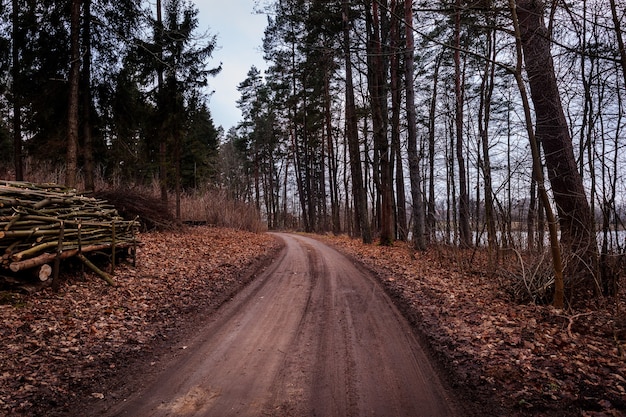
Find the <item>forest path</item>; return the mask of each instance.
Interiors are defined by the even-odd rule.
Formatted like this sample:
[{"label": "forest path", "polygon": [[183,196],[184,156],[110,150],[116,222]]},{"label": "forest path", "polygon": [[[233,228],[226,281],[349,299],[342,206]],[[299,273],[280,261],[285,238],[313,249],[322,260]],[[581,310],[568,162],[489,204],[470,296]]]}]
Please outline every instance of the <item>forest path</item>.
[{"label": "forest path", "polygon": [[277,258],[264,272],[213,315],[181,354],[170,363],[164,365],[161,373],[129,398],[112,406],[105,414],[113,416],[326,416],[453,416],[458,414],[410,327],[372,276],[335,250],[316,240],[298,235],[276,234],[286,245]]}]

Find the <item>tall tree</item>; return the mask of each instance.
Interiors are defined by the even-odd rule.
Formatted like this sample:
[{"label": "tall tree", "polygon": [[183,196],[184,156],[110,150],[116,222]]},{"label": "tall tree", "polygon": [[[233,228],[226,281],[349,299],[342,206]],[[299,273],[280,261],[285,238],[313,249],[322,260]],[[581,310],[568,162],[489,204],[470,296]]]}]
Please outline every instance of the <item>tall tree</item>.
[{"label": "tall tree", "polygon": [[192,96],[187,108],[187,129],[183,138],[181,168],[181,183],[184,190],[197,189],[203,190],[208,184],[216,182],[219,174],[218,166],[219,132],[215,125],[207,104],[203,101],[202,97]]},{"label": "tall tree", "polygon": [[66,174],[65,181],[67,187],[76,187],[78,164],[79,117],[79,95],[80,73],[80,16],[81,0],[72,0],[70,4],[70,68],[68,80],[69,87],[68,102],[67,131]]},{"label": "tall tree", "polygon": [[404,165],[402,156],[401,141],[401,122],[402,88],[401,84],[402,76],[402,62],[401,57],[404,45],[401,35],[401,24],[404,8],[404,4],[395,0],[390,0],[391,17],[390,34],[390,80],[391,102],[391,142],[392,166],[395,165],[396,195],[396,234],[398,239],[405,241],[408,235],[407,224],[406,199],[404,173]]},{"label": "tall tree", "polygon": [[545,162],[551,184],[554,200],[558,211],[562,245],[571,258],[568,263],[566,273],[573,291],[597,290],[598,268],[596,235],[593,227],[594,221],[580,174],[577,168],[567,121],[564,114],[556,79],[553,61],[550,49],[550,35],[544,21],[545,3],[540,0],[517,0],[517,14],[526,70],[536,118],[536,135],[544,150]]},{"label": "tall tree", "polygon": [[[340,217],[339,185],[338,182],[338,159],[336,155],[336,148],[333,134],[335,130],[332,121],[333,117],[332,110],[331,69],[329,65],[324,65],[325,70],[324,77],[324,102],[325,124],[325,129],[327,152],[327,162],[329,177],[329,183],[331,206],[331,223],[333,233],[337,235],[341,232]],[[326,51],[324,63],[331,59]]]},{"label": "tall tree", "polygon": [[86,192],[95,190],[94,178],[95,172],[93,138],[91,114],[92,106],[91,79],[91,59],[92,55],[91,46],[91,38],[92,34],[91,27],[91,0],[83,0],[83,30],[82,37],[83,41],[81,86],[82,102],[83,146],[83,150],[82,154],[84,159],[85,187]]},{"label": "tall tree", "polygon": [[347,0],[343,0],[343,29],[344,51],[346,81],[345,90],[345,106],[346,138],[348,145],[349,154],[355,217],[355,229],[361,236],[364,243],[372,243],[371,231],[367,212],[367,199],[366,190],[363,181],[363,175],[361,163],[361,154],[358,133],[358,124],[355,101],[352,68],[351,42],[350,37],[351,13],[350,2]]},{"label": "tall tree", "polygon": [[253,176],[254,180],[255,202],[257,210],[261,211],[261,182],[263,159],[262,153],[264,146],[263,140],[266,138],[263,131],[263,126],[267,112],[265,107],[268,102],[265,98],[267,92],[260,73],[254,65],[247,73],[247,78],[236,87],[242,96],[237,102],[237,106],[242,111],[243,120],[239,127],[243,137],[248,139],[249,144]]},{"label": "tall tree", "polygon": [[456,0],[454,16],[454,68],[455,74],[454,78],[455,102],[455,123],[456,155],[458,167],[459,189],[459,216],[458,214],[460,242],[462,247],[468,247],[471,243],[471,237],[469,221],[470,214],[469,205],[469,197],[467,187],[467,172],[465,164],[465,155],[463,135],[464,105],[464,76],[462,72],[461,61],[461,17],[463,9],[461,0]]},{"label": "tall tree", "polygon": [[488,21],[489,23],[486,35],[486,49],[489,59],[485,60],[485,64],[480,89],[480,100],[478,116],[478,126],[482,148],[482,160],[481,169],[484,181],[484,197],[485,221],[487,228],[489,253],[491,262],[493,253],[496,249],[497,242],[495,218],[493,199],[492,176],[489,137],[489,129],[491,114],[491,108],[495,79],[495,62],[497,53],[496,40],[495,19],[489,15]]},{"label": "tall tree", "polygon": [[439,52],[434,64],[433,81],[432,94],[429,105],[428,130],[428,144],[429,166],[428,208],[427,216],[428,234],[430,239],[435,240],[436,226],[436,208],[435,183],[436,127],[436,116],[438,92],[439,80],[439,73],[443,54]]},{"label": "tall tree", "polygon": [[[156,64],[155,68],[157,75],[157,108],[161,109],[165,106],[164,79],[163,50],[165,39],[162,11],[162,0],[156,0],[156,19],[154,29],[154,42],[156,46]],[[161,201],[166,202],[168,198],[167,193],[167,138],[161,130],[157,128],[156,133],[158,139],[159,149],[159,176]]]},{"label": "tall tree", "polygon": [[23,180],[22,142],[22,113],[21,109],[22,103],[21,94],[21,84],[22,80],[19,54],[23,44],[23,36],[20,27],[20,12],[18,0],[12,0],[12,59],[13,99],[13,143],[14,161],[15,179],[19,181]]},{"label": "tall tree", "polygon": [[380,245],[391,245],[394,239],[393,224],[393,192],[391,158],[389,147],[388,130],[387,88],[386,79],[388,65],[386,61],[384,52],[386,48],[383,35],[386,31],[385,25],[386,17],[386,4],[379,5],[379,1],[373,1],[368,12],[368,83],[370,98],[370,105],[372,112],[372,123],[375,154],[374,166],[376,182],[380,199],[380,211],[378,215],[380,226]]},{"label": "tall tree", "polygon": [[[162,26],[162,44],[157,46],[157,50],[161,52],[164,65],[163,84],[159,96],[160,98],[158,112],[161,116],[161,133],[165,135],[165,146],[170,145],[171,152],[173,159],[168,162],[174,166],[174,185],[176,193],[176,215],[180,218],[181,172],[181,160],[183,153],[183,136],[187,135],[188,125],[188,108],[189,100],[197,94],[198,89],[207,85],[208,77],[218,74],[221,70],[221,66],[209,69],[206,61],[211,57],[216,45],[215,36],[206,39],[204,44],[196,44],[194,33],[198,26],[197,14],[198,10],[190,3],[179,0],[168,0],[165,9],[165,17]],[[162,159],[162,143],[160,143],[159,154]]]},{"label": "tall tree", "polygon": [[[183,137],[189,128],[189,101],[198,97],[199,91],[208,84],[208,77],[218,74],[221,70],[221,65],[210,69],[207,61],[211,58],[216,45],[216,36],[196,36],[198,10],[190,3],[183,0],[170,0],[165,3],[163,8],[158,7],[156,20],[151,21],[153,31],[152,40],[140,42],[136,51],[136,70],[141,76],[140,81],[146,92],[146,98],[152,101],[152,124],[150,149],[153,159],[158,161],[161,195],[161,199],[167,199],[167,190],[172,185],[176,190],[176,207],[179,205],[181,186],[181,159],[184,153],[182,147],[184,143]],[[171,181],[163,181],[169,177]]]},{"label": "tall tree", "polygon": [[422,182],[418,151],[417,146],[417,121],[415,105],[414,78],[414,46],[413,23],[412,0],[404,0],[406,49],[405,58],[405,78],[406,100],[407,124],[407,143],[409,155],[409,165],[411,188],[413,223],[413,244],[415,249],[420,250],[426,250],[424,202],[422,190]]}]

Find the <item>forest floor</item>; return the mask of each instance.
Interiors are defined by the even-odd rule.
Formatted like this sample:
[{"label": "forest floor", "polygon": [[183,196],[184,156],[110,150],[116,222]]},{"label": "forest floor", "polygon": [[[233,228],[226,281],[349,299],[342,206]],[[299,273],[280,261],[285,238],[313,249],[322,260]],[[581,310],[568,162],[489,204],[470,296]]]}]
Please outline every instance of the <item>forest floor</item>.
[{"label": "forest floor", "polygon": [[[111,388],[124,383],[174,349],[206,321],[206,317],[248,283],[279,250],[280,242],[268,234],[256,234],[219,228],[201,227],[182,233],[150,233],[142,235],[136,268],[122,263],[115,271],[116,289],[91,274],[81,280],[79,274],[65,280],[58,293],[49,289],[30,295],[0,291],[0,416],[52,416],[75,415],[77,409],[110,396]],[[585,310],[559,311],[547,306],[515,303],[507,290],[509,283],[486,272],[487,264],[480,254],[436,247],[424,253],[415,253],[399,242],[392,247],[365,245],[346,237],[317,237],[371,269],[413,326],[458,397],[479,415],[516,416],[626,416],[626,373],[623,314],[626,304],[623,294],[619,299],[605,299]]]}]

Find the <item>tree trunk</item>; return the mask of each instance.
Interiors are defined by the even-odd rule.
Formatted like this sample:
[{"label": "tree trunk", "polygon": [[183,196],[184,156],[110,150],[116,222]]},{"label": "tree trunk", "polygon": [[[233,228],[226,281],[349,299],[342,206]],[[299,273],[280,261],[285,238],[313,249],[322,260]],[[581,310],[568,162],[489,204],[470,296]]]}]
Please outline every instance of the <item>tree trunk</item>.
[{"label": "tree trunk", "polygon": [[352,67],[350,47],[350,38],[349,1],[344,0],[343,7],[343,28],[345,56],[346,88],[346,101],[345,105],[346,119],[346,135],[350,160],[350,166],[354,204],[355,220],[354,224],[356,232],[360,234],[364,243],[371,243],[372,239],[367,210],[367,196],[363,181],[363,176],[361,162],[360,148],[358,136],[358,127],[354,94],[354,88],[352,78]]},{"label": "tree trunk", "polygon": [[455,157],[455,140],[454,117],[450,117],[451,111],[449,108],[448,125],[448,139],[446,144],[447,178],[447,182],[446,180],[447,190],[446,234],[447,243],[455,243],[458,241],[457,214],[457,199],[455,175]]},{"label": "tree trunk", "polygon": [[21,83],[19,55],[22,44],[22,37],[19,26],[19,4],[18,0],[12,0],[12,72],[13,84],[12,88],[13,96],[13,135],[15,181],[23,181],[22,145],[21,116]]},{"label": "tree trunk", "polygon": [[85,181],[85,191],[94,191],[95,187],[94,180],[95,167],[94,166],[94,155],[92,131],[91,120],[91,42],[91,0],[84,0],[83,45],[84,50],[83,55],[82,80],[83,108],[83,148]]},{"label": "tree trunk", "polygon": [[493,28],[488,35],[489,38],[487,44],[491,60],[486,60],[481,88],[481,96],[478,123],[482,146],[482,171],[484,182],[485,220],[487,228],[489,253],[489,257],[490,263],[493,259],[493,254],[497,248],[497,240],[493,198],[491,167],[490,157],[489,136],[489,128],[492,98],[495,81],[495,61],[497,52],[496,45],[496,32]]},{"label": "tree trunk", "polygon": [[391,0],[390,7],[392,11],[391,30],[391,55],[390,60],[391,76],[390,78],[392,115],[391,124],[391,136],[392,154],[395,159],[396,187],[396,218],[397,238],[402,241],[406,241],[408,232],[407,227],[406,200],[404,174],[401,147],[400,133],[401,129],[400,123],[401,103],[401,68],[400,55],[403,44],[400,39],[400,23],[403,10],[403,4],[395,2],[397,0]]},{"label": "tree trunk", "polygon": [[333,234],[337,235],[341,232],[340,223],[339,201],[338,188],[339,188],[337,176],[338,170],[338,163],[335,153],[335,149],[332,132],[333,132],[331,108],[330,71],[328,68],[325,72],[324,88],[325,98],[325,123],[327,151],[328,170],[330,185],[331,211],[331,222]]},{"label": "tree trunk", "polygon": [[594,220],[586,195],[581,176],[577,169],[572,142],[560,98],[550,48],[550,41],[548,31],[543,20],[544,2],[539,0],[517,0],[517,13],[525,65],[529,80],[531,96],[534,106],[536,121],[536,135],[544,150],[545,162],[559,216],[562,246],[570,258],[565,272],[573,291],[581,284],[580,290],[598,290],[598,259]]},{"label": "tree trunk", "polygon": [[413,245],[416,250],[426,250],[424,203],[422,191],[422,182],[417,145],[417,125],[415,103],[415,95],[413,78],[414,76],[414,48],[413,23],[412,0],[405,0],[405,20],[406,24],[405,29],[406,40],[405,65],[406,108],[407,116],[407,142],[409,158],[409,167],[410,175],[413,221]]},{"label": "tree trunk", "polygon": [[380,245],[391,245],[394,239],[393,226],[393,206],[392,177],[390,161],[389,144],[387,133],[387,97],[385,85],[385,65],[383,61],[383,50],[381,37],[382,27],[380,14],[385,12],[379,9],[377,1],[372,2],[371,17],[372,21],[371,30],[368,34],[368,54],[369,60],[368,83],[370,95],[375,153],[374,172],[379,174],[377,183],[380,197],[380,210],[379,214],[380,228]]},{"label": "tree trunk", "polygon": [[436,240],[436,212],[435,189],[435,147],[436,137],[435,133],[436,123],[436,107],[438,91],[439,71],[443,54],[439,54],[436,59],[433,77],[433,88],[431,100],[429,108],[429,131],[428,135],[429,141],[429,186],[428,209],[428,235],[433,241]]},{"label": "tree trunk", "polygon": [[538,205],[537,198],[537,183],[533,174],[531,178],[529,203],[526,221],[527,237],[527,247],[530,252],[533,252],[535,249],[535,242],[536,236],[535,229],[537,222]]},{"label": "tree trunk", "polygon": [[182,192],[181,181],[182,174],[181,173],[181,163],[182,143],[181,134],[182,136],[182,131],[178,129],[174,133],[175,136],[174,141],[175,151],[174,149],[175,169],[175,212],[176,220],[181,221],[181,196]]},{"label": "tree trunk", "polygon": [[465,161],[463,145],[463,89],[460,51],[461,45],[460,41],[461,37],[461,0],[456,0],[454,39],[455,46],[454,55],[455,83],[455,116],[456,154],[459,171],[459,213],[458,217],[459,223],[460,245],[468,248],[471,244],[471,237],[469,221],[469,197],[467,189],[467,174],[465,166]]},{"label": "tree trunk", "polygon": [[540,196],[543,203],[548,223],[550,234],[550,242],[555,278],[555,285],[553,305],[561,310],[564,306],[564,288],[563,265],[561,254],[561,249],[558,240],[556,222],[556,218],[552,210],[545,185],[538,140],[533,127],[530,104],[525,83],[522,77],[522,63],[523,59],[521,35],[519,21],[516,9],[516,0],[509,0],[509,7],[511,12],[516,42],[516,65],[513,73],[522,99],[526,129],[528,134],[532,156],[533,164],[533,175],[536,180]]},{"label": "tree trunk", "polygon": [[69,88],[67,130],[66,177],[65,185],[71,188],[75,188],[77,179],[77,169],[79,117],[79,94],[80,72],[80,46],[79,42],[80,34],[80,12],[81,0],[72,0],[71,4],[70,27],[70,57]]},{"label": "tree trunk", "polygon": [[[164,105],[164,97],[163,60],[163,36],[162,5],[161,0],[157,0],[156,6],[157,20],[157,31],[156,35],[157,53],[157,106],[159,111],[163,109]],[[156,134],[157,134],[159,146],[159,177],[161,201],[166,203],[168,199],[167,190],[167,136],[159,129]]]}]

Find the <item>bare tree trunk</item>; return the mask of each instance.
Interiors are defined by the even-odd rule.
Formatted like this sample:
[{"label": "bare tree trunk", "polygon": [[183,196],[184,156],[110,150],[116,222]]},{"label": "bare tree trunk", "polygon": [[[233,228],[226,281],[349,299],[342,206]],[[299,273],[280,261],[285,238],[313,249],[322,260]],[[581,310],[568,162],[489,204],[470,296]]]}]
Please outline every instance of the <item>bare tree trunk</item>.
[{"label": "bare tree trunk", "polygon": [[[303,111],[302,129],[303,131],[302,136],[304,155],[304,160],[302,163],[304,167],[304,174],[303,181],[304,193],[301,194],[301,199],[304,199],[303,204],[308,206],[308,210],[302,212],[308,214],[305,220],[305,231],[310,232],[317,231],[316,200],[317,196],[314,192],[313,177],[313,154],[311,146],[311,132],[309,132],[309,125],[307,119],[307,110]],[[308,96],[304,95],[302,105],[305,110],[308,106],[307,97]],[[305,79],[303,83],[302,88],[305,92],[308,86]],[[294,88],[293,95],[295,96],[298,94]]]},{"label": "bare tree trunk", "polygon": [[391,0],[390,4],[390,8],[392,12],[391,23],[391,50],[390,63],[391,75],[390,79],[392,115],[391,126],[391,135],[392,155],[395,160],[396,198],[396,218],[397,238],[402,241],[407,240],[407,224],[406,201],[404,173],[401,149],[400,133],[401,93],[400,80],[401,82],[400,52],[403,45],[400,39],[400,19],[403,9],[403,4],[399,4],[396,0]]},{"label": "bare tree trunk", "polygon": [[182,191],[181,182],[181,164],[182,142],[181,138],[182,132],[181,130],[177,128],[174,133],[175,137],[174,142],[175,178],[175,212],[176,220],[181,221],[181,195]]},{"label": "bare tree trunk", "polygon": [[393,226],[393,208],[392,175],[390,161],[389,143],[387,135],[387,97],[385,85],[385,65],[383,61],[382,22],[381,16],[384,12],[379,9],[378,1],[373,1],[371,7],[371,25],[368,34],[368,54],[369,60],[368,83],[372,113],[372,117],[375,157],[373,169],[378,175],[377,182],[380,199],[379,219],[380,223],[380,245],[391,245],[394,239]]},{"label": "bare tree trunk", "polygon": [[13,149],[13,165],[15,169],[15,180],[20,181],[24,180],[24,170],[22,162],[22,102],[21,98],[20,55],[20,50],[22,47],[22,36],[20,33],[20,24],[19,20],[20,12],[18,0],[12,0],[12,49],[11,53],[12,57],[12,66],[11,71],[13,78]]},{"label": "bare tree trunk", "polygon": [[259,212],[261,211],[260,190],[260,159],[258,147],[258,141],[254,140],[254,164],[253,168],[254,172],[254,186],[255,206],[257,211]]},{"label": "bare tree trunk", "polygon": [[77,169],[79,117],[79,94],[80,72],[80,46],[79,42],[80,34],[80,12],[81,0],[72,0],[71,4],[70,27],[70,59],[69,86],[67,132],[66,174],[65,185],[72,188],[76,187],[77,175]]},{"label": "bare tree trunk", "polygon": [[478,123],[482,146],[483,155],[482,164],[482,171],[484,182],[485,220],[487,228],[489,253],[490,263],[493,259],[493,254],[497,248],[497,240],[494,210],[490,156],[489,139],[489,125],[490,121],[492,96],[495,82],[495,61],[497,52],[496,45],[496,29],[492,29],[488,36],[488,47],[490,60],[486,60],[481,88],[480,108],[479,112]]},{"label": "bare tree trunk", "polygon": [[[300,153],[300,148],[299,139],[296,133],[296,127],[291,125],[291,136],[294,162],[294,167],[296,179],[296,183],[298,190],[299,202],[300,202],[305,232],[312,232],[312,227],[310,223],[309,205],[307,202],[307,192],[308,188],[306,184],[306,166],[305,168],[306,161],[303,162]],[[295,110],[291,110],[293,114],[295,114]],[[292,122],[295,118],[291,118]]]},{"label": "bare tree trunk", "polygon": [[535,240],[536,238],[535,229],[537,221],[538,204],[537,199],[537,182],[534,175],[531,175],[531,181],[529,193],[530,197],[526,221],[527,237],[527,247],[530,252],[534,251],[535,247]]},{"label": "bare tree trunk", "polygon": [[412,209],[413,217],[413,245],[416,250],[426,250],[424,200],[422,190],[422,182],[417,145],[417,125],[415,103],[415,95],[413,78],[414,76],[414,45],[412,0],[404,0],[405,8],[405,20],[406,24],[405,29],[406,41],[405,64],[406,110],[407,114],[407,142],[409,157],[409,166],[411,186]]},{"label": "bare tree trunk", "polygon": [[327,68],[325,76],[324,88],[325,90],[325,124],[327,140],[326,141],[328,151],[327,155],[330,186],[331,210],[331,220],[332,230],[335,235],[340,234],[340,216],[338,188],[339,188],[337,175],[338,171],[338,166],[332,132],[333,132],[331,108],[330,77],[330,72]]},{"label": "bare tree trunk", "polygon": [[455,153],[455,141],[454,118],[449,116],[448,120],[449,124],[448,128],[449,132],[449,136],[446,144],[447,156],[447,201],[446,234],[448,243],[456,243],[458,239],[457,216],[457,198],[455,176],[455,161],[454,157]]},{"label": "bare tree trunk", "polygon": [[351,193],[350,190],[350,178],[347,146],[343,146],[342,160],[343,170],[343,183],[345,196],[344,217],[344,231],[350,236],[356,235],[355,228],[354,214],[352,209],[353,205],[353,200],[349,197]]},{"label": "bare tree trunk", "polygon": [[591,289],[597,292],[600,288],[599,281],[597,245],[595,231],[593,227],[594,221],[580,174],[577,169],[572,142],[560,98],[550,48],[549,35],[543,19],[544,2],[539,0],[517,0],[517,15],[519,19],[519,31],[536,119],[536,135],[544,150],[546,164],[554,198],[558,210],[562,246],[567,253],[572,255],[567,265],[566,273],[573,290],[577,289],[583,291]]},{"label": "bare tree trunk", "polygon": [[283,220],[282,224],[283,228],[291,227],[288,222],[288,203],[287,198],[288,181],[289,165],[289,161],[286,157],[284,161],[283,191],[283,203],[282,214]]},{"label": "bare tree trunk", "polygon": [[349,1],[344,0],[343,5],[343,29],[345,54],[346,90],[346,101],[345,105],[346,119],[346,132],[350,161],[350,165],[354,203],[355,221],[354,223],[356,232],[361,235],[364,243],[371,243],[372,239],[367,210],[367,196],[363,181],[363,176],[361,164],[360,147],[358,137],[358,127],[354,94],[354,88],[352,78],[352,66],[350,48],[350,42]]},{"label": "bare tree trunk", "polygon": [[428,234],[431,239],[435,240],[436,226],[436,211],[435,188],[435,152],[436,136],[435,132],[436,126],[436,106],[438,93],[439,73],[443,54],[439,54],[436,59],[433,77],[433,86],[432,95],[429,108],[429,131],[428,135],[429,143],[429,188],[427,225],[428,229]]},{"label": "bare tree trunk", "polygon": [[[608,262],[611,257],[608,253],[608,236],[613,228],[615,235],[615,241],[620,242],[617,236],[619,229],[620,219],[616,204],[619,160],[620,147],[621,139],[623,134],[621,129],[615,129],[613,146],[614,148],[611,164],[611,169],[609,172],[609,164],[605,163],[609,176],[608,181],[605,179],[607,175],[603,173],[603,184],[609,182],[610,192],[608,199],[606,190],[603,194],[605,202],[603,205],[603,226],[604,236],[601,255],[600,264],[605,294],[615,296],[619,290],[619,283],[620,273],[612,270],[609,266]],[[622,121],[624,114],[622,100],[622,92],[618,89],[616,93],[618,106],[616,126],[623,126]],[[622,251],[618,242],[615,249],[614,247],[612,252],[621,253]],[[607,154],[604,149],[605,143],[603,140],[603,150],[602,154],[604,159]],[[611,215],[613,218],[613,226],[611,229]]]},{"label": "bare tree trunk", "polygon": [[509,5],[512,17],[516,42],[516,66],[514,72],[515,79],[522,98],[526,127],[529,138],[533,161],[533,174],[536,180],[542,202],[544,203],[544,208],[549,225],[551,251],[555,276],[555,285],[553,305],[561,310],[564,306],[564,284],[563,265],[557,231],[556,218],[553,213],[545,186],[545,183],[541,161],[538,138],[535,133],[532,123],[530,104],[524,81],[521,74],[523,57],[523,44],[515,0],[509,0]]},{"label": "bare tree trunk", "polygon": [[[162,5],[161,0],[157,0],[156,8],[157,16],[157,32],[156,36],[157,52],[157,80],[158,84],[157,97],[157,106],[160,111],[164,107],[163,87],[164,89],[163,71],[163,36]],[[168,199],[167,190],[167,137],[160,129],[157,133],[159,145],[159,171],[160,193],[161,202],[162,201],[166,203]]]},{"label": "bare tree trunk", "polygon": [[14,162],[15,176],[15,181],[23,181],[22,142],[21,99],[22,96],[19,55],[22,44],[22,38],[19,27],[19,4],[18,0],[12,0],[12,72],[13,84],[12,88],[13,98],[13,118],[12,122],[13,126]]},{"label": "bare tree trunk", "polygon": [[455,120],[456,134],[456,154],[459,171],[459,223],[460,245],[468,248],[471,244],[471,235],[469,221],[470,214],[469,205],[469,197],[467,189],[467,174],[465,166],[465,162],[463,144],[463,109],[464,105],[463,98],[463,89],[460,54],[461,42],[461,0],[456,0],[454,39],[455,46],[454,55],[455,80],[456,116]]},{"label": "bare tree trunk", "polygon": [[83,55],[82,80],[83,116],[83,148],[85,181],[85,191],[94,191],[95,187],[94,172],[95,174],[93,142],[91,120],[91,61],[91,0],[84,0],[83,45],[84,50]]}]

